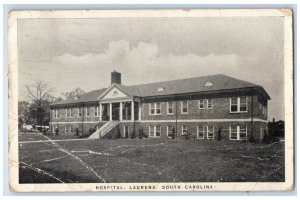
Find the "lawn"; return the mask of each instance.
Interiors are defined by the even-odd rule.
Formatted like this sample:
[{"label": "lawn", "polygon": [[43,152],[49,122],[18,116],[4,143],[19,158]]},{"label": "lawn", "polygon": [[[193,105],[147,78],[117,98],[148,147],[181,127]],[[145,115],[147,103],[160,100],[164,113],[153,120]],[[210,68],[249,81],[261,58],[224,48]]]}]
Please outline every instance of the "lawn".
[{"label": "lawn", "polygon": [[[20,183],[54,183],[58,182],[77,183],[118,182],[186,182],[273,182],[284,181],[284,143],[280,142],[271,144],[253,144],[245,142],[233,141],[218,141],[196,140],[186,141],[182,140],[160,139],[146,139],[132,139],[98,140],[66,141],[34,143],[19,143],[20,175]],[[19,141],[29,141],[47,139],[42,136],[30,134],[20,134]]]}]

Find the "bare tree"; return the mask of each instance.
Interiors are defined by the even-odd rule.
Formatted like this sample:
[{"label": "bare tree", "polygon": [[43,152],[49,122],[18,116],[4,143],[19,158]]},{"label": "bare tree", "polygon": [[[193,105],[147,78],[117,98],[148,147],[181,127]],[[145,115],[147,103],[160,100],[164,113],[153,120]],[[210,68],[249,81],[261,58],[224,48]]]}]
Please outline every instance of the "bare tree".
[{"label": "bare tree", "polygon": [[77,88],[76,88],[73,90],[69,92],[62,93],[63,96],[67,99],[74,99],[78,98],[83,94],[86,92],[79,87]]},{"label": "bare tree", "polygon": [[30,104],[29,109],[29,116],[36,124],[41,125],[48,125],[50,120],[50,103],[51,103],[53,99],[52,90],[49,86],[48,83],[41,81],[36,81],[34,84],[30,85],[25,85],[25,87],[24,94]]},{"label": "bare tree", "polygon": [[45,82],[38,80],[40,81],[36,81],[34,84],[30,85],[25,85],[25,91],[24,93],[26,98],[32,103],[37,103],[43,101],[51,101],[52,95],[52,90],[49,86],[47,82]]}]

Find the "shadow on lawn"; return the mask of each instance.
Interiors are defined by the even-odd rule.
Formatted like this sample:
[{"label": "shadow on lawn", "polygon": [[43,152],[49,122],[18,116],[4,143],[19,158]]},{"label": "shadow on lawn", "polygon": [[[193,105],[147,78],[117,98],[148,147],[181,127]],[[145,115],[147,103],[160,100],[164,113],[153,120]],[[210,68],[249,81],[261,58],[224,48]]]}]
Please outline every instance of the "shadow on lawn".
[{"label": "shadow on lawn", "polygon": [[[29,168],[27,168],[21,163],[20,162],[19,169],[19,183],[25,183],[29,184],[34,183],[62,183],[52,177],[42,173]],[[98,182],[94,179],[84,179],[81,177],[66,171],[56,171],[52,169],[44,168],[42,169],[63,181],[65,183],[73,183],[76,179],[75,183],[79,183],[77,182],[84,183],[93,183]]]}]

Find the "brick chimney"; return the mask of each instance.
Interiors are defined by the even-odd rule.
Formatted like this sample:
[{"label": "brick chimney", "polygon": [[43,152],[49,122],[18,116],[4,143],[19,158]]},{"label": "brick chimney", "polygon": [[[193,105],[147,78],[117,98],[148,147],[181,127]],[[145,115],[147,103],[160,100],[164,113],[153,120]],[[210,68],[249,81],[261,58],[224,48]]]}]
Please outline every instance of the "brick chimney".
[{"label": "brick chimney", "polygon": [[115,83],[120,84],[121,84],[121,73],[117,72],[118,71],[114,71],[112,72],[111,73],[111,84]]}]

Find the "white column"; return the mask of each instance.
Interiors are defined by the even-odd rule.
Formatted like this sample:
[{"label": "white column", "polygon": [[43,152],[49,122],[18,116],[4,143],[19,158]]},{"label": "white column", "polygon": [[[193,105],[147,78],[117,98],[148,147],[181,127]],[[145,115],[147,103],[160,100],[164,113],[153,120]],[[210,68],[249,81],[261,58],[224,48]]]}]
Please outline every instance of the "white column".
[{"label": "white column", "polygon": [[99,121],[102,121],[102,104],[100,102],[99,107]]},{"label": "white column", "polygon": [[123,108],[123,102],[120,102],[119,116],[120,119],[118,120],[122,121],[123,113],[122,114]]},{"label": "white column", "polygon": [[134,101],[131,101],[132,106],[131,107],[132,111],[131,112],[131,120],[134,121]]},{"label": "white column", "polygon": [[109,121],[112,121],[112,103],[110,103],[109,106],[110,111],[109,116]]},{"label": "white column", "polygon": [[142,112],[141,107],[141,102],[139,102],[139,120],[141,120],[141,116]]}]

